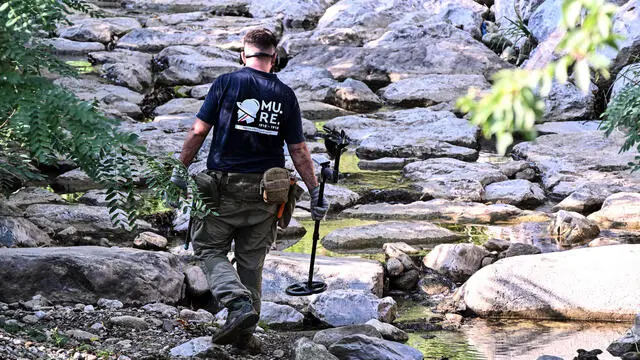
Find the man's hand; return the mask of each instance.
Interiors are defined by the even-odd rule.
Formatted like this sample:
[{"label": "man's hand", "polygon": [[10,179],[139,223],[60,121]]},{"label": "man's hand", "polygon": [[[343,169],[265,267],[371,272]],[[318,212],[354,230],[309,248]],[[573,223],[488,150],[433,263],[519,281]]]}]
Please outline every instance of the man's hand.
[{"label": "man's hand", "polygon": [[179,170],[174,168],[170,181],[183,191],[183,193],[187,193],[187,189],[188,185],[186,179],[183,178]]},{"label": "man's hand", "polygon": [[329,207],[329,203],[326,198],[323,197],[322,204],[319,204],[319,185],[309,191],[311,199],[310,206],[311,216],[314,221],[321,220],[325,217],[328,211]]}]

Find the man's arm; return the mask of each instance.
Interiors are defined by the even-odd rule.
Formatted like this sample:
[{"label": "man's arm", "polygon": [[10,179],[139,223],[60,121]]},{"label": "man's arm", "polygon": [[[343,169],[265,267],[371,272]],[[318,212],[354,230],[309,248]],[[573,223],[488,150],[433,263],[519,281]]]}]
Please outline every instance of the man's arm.
[{"label": "man's arm", "polygon": [[196,119],[188,133],[183,145],[182,151],[179,158],[182,163],[188,168],[197,153],[200,149],[209,132],[213,126],[197,118]]},{"label": "man's arm", "polygon": [[302,142],[297,144],[288,145],[288,149],[296,169],[302,178],[308,189],[311,190],[318,186],[318,182],[315,174],[315,170],[311,156],[305,142]]}]

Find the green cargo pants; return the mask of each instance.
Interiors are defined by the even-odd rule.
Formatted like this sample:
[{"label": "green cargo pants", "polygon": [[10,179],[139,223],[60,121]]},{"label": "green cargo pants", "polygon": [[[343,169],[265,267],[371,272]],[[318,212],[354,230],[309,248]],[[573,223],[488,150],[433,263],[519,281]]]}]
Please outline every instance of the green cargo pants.
[{"label": "green cargo pants", "polygon": [[[220,184],[220,201],[216,216],[212,214],[201,220],[193,219],[191,234],[195,253],[204,265],[210,290],[215,299],[225,306],[239,297],[250,297],[257,312],[260,313],[262,276],[262,271],[266,255],[276,237],[276,219],[277,205],[264,203],[260,194],[260,186],[261,174],[225,174],[209,172]],[[236,270],[227,257],[233,239],[235,243]]]}]

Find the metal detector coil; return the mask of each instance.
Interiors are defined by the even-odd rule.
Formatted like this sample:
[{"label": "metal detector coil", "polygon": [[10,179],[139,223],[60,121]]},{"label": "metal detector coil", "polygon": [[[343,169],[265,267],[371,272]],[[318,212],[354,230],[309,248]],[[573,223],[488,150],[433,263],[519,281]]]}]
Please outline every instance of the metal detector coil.
[{"label": "metal detector coil", "polygon": [[[286,288],[286,294],[292,296],[306,296],[324,292],[327,288],[326,282],[318,281],[313,281],[313,273],[314,269],[317,245],[319,238],[319,232],[320,220],[316,220],[314,226],[313,241],[308,278],[307,282],[295,283]],[[327,178],[333,175],[330,168],[329,170],[330,162],[327,160],[320,163],[322,168],[321,173],[321,180],[319,192],[319,203],[323,202],[325,186]]]}]

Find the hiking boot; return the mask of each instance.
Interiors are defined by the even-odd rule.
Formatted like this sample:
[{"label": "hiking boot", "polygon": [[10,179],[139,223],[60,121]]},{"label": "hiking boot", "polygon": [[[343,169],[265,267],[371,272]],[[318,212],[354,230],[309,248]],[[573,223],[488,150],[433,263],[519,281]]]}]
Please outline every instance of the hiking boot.
[{"label": "hiking boot", "polygon": [[251,333],[240,334],[242,335],[232,344],[233,348],[232,351],[242,354],[257,355],[262,353],[262,343],[260,339]]},{"label": "hiking boot", "polygon": [[213,335],[212,342],[216,344],[223,345],[230,344],[239,339],[241,335],[249,330],[253,329],[259,320],[259,316],[253,307],[250,301],[246,300],[239,300],[234,302],[228,307],[229,311],[226,322],[219,332]]}]

